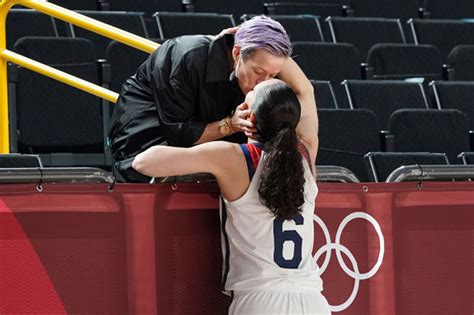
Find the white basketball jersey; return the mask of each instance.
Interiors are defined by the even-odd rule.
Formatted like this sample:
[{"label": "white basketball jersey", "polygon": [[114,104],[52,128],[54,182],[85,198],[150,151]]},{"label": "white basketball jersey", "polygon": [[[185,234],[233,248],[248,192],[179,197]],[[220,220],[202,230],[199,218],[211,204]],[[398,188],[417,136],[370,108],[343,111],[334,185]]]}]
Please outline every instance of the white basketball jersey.
[{"label": "white basketball jersey", "polygon": [[[301,212],[294,216],[292,220],[277,219],[269,209],[260,202],[258,190],[260,183],[262,169],[266,161],[266,152],[261,152],[260,159],[247,191],[240,199],[230,202],[221,197],[221,215],[223,262],[223,283],[226,294],[233,290],[263,290],[282,283],[292,283],[322,290],[322,281],[317,272],[318,268],[313,258],[312,253],[314,236],[313,225],[313,217],[315,201],[318,189],[307,161],[302,158],[305,179],[304,190],[305,201]],[[242,145],[248,163],[251,163],[248,152],[244,148],[253,144]]]}]

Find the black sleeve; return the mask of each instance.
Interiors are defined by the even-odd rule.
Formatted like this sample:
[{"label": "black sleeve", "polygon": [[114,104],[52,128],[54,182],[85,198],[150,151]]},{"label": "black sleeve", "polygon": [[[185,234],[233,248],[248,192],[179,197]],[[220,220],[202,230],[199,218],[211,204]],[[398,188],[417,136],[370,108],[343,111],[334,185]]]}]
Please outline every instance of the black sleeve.
[{"label": "black sleeve", "polygon": [[163,87],[158,89],[158,105],[157,107],[160,124],[160,131],[170,145],[187,147],[192,146],[201,136],[207,124],[200,119],[198,92],[200,85],[199,79],[201,70],[199,67],[206,62],[202,60],[203,54],[198,51],[189,52],[178,61],[171,61],[171,67],[167,83]]}]

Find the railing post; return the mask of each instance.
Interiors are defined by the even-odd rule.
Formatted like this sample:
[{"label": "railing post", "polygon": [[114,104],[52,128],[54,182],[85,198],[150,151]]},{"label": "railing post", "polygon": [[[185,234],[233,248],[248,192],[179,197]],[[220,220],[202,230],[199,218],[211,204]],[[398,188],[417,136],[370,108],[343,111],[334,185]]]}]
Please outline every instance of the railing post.
[{"label": "railing post", "polygon": [[8,100],[8,90],[7,63],[6,59],[1,56],[1,54],[6,48],[6,20],[9,10],[13,5],[12,1],[4,0],[0,0],[0,153],[10,153],[9,142],[9,123]]}]

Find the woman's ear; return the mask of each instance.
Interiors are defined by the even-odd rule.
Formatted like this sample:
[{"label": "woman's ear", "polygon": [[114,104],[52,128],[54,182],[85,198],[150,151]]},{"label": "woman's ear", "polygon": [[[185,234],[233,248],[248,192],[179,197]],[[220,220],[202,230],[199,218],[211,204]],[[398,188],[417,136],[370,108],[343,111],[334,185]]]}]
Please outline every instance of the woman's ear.
[{"label": "woman's ear", "polygon": [[238,58],[239,60],[240,54],[240,46],[238,45],[234,45],[232,51],[232,55],[234,62],[237,62]]}]

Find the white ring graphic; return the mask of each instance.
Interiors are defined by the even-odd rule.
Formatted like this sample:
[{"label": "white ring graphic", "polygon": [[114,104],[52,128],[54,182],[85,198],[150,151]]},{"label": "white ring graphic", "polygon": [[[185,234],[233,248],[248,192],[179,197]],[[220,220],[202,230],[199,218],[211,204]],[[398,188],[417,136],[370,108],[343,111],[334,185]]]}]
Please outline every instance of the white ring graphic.
[{"label": "white ring graphic", "polygon": [[[385,249],[383,233],[377,221],[370,215],[364,212],[354,212],[345,217],[342,221],[337,230],[334,244],[331,241],[329,231],[326,225],[321,218],[316,215],[313,216],[314,221],[321,227],[327,244],[318,249],[314,257],[316,263],[322,254],[326,252],[326,256],[318,271],[318,275],[322,275],[327,268],[331,257],[331,250],[335,250],[337,259],[341,267],[345,273],[355,280],[353,291],[347,300],[343,303],[339,305],[330,305],[331,312],[339,312],[349,307],[354,301],[358,291],[360,280],[365,280],[371,278],[379,269],[382,263]],[[346,225],[351,221],[358,218],[364,219],[372,224],[378,236],[380,249],[377,261],[372,269],[365,273],[360,273],[356,259],[350,250],[340,243],[342,233]],[[349,259],[352,265],[353,270],[347,267],[342,257],[341,252],[343,252]]]}]

